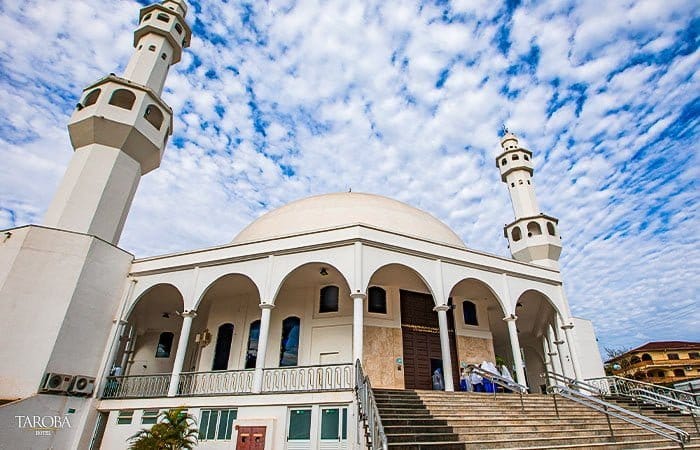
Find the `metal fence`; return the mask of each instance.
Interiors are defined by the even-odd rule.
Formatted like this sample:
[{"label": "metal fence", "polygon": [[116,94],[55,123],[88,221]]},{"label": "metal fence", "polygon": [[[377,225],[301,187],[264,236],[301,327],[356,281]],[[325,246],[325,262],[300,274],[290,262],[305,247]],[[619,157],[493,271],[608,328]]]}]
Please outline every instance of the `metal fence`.
[{"label": "metal fence", "polygon": [[115,376],[107,376],[102,398],[141,398],[164,397],[167,395],[170,381],[170,374],[155,374],[151,375]]}]

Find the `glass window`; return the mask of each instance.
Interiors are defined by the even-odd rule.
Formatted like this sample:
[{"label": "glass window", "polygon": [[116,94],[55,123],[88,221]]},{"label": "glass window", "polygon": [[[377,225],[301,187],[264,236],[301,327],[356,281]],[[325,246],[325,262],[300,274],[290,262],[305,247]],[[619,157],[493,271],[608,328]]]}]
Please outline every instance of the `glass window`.
[{"label": "glass window", "polygon": [[150,409],[152,410],[145,410],[143,411],[141,423],[144,424],[156,424],[159,413],[159,410],[155,409]]},{"label": "glass window", "polygon": [[387,312],[386,295],[386,291],[379,287],[370,287],[368,293],[368,312],[386,314]]},{"label": "glass window", "polygon": [[134,411],[132,410],[120,410],[117,417],[117,424],[121,425],[125,425],[133,423],[132,422]]},{"label": "glass window", "polygon": [[320,313],[331,312],[338,312],[338,306],[339,288],[336,286],[327,286],[322,288],[320,292],[320,302],[319,311]]},{"label": "glass window", "polygon": [[321,408],[321,440],[333,440],[335,441],[347,439],[347,407],[336,407],[334,408]]},{"label": "glass window", "polygon": [[174,335],[172,332],[164,332],[160,334],[159,340],[156,351],[155,358],[169,358],[171,352]]},{"label": "glass window", "polygon": [[669,353],[667,356],[669,360],[677,360],[679,359],[679,355],[676,353]]},{"label": "glass window", "polygon": [[251,323],[250,328],[246,358],[245,369],[255,368],[256,364],[257,356],[258,343],[260,330],[260,320],[257,320]]},{"label": "glass window", "polygon": [[228,363],[230,352],[234,328],[234,324],[227,323],[220,326],[218,330],[213,365],[211,370],[226,370],[228,367]]},{"label": "glass window", "polygon": [[280,360],[279,365],[280,367],[291,366],[296,366],[298,362],[298,350],[300,326],[300,319],[296,317],[288,317],[283,321],[282,328],[282,335],[280,349]]},{"label": "glass window", "polygon": [[674,372],[674,376],[679,377],[684,377],[685,375],[685,371],[682,369],[674,369],[673,374]]},{"label": "glass window", "polygon": [[230,440],[233,428],[232,422],[237,418],[237,409],[202,409],[199,427],[199,440]]},{"label": "glass window", "polygon": [[288,440],[310,440],[311,418],[311,409],[293,409],[290,410],[288,434]]},{"label": "glass window", "polygon": [[478,325],[478,322],[476,309],[476,305],[472,302],[468,300],[464,300],[462,304],[463,308],[463,313],[464,323],[468,325]]},{"label": "glass window", "polygon": [[700,359],[700,353],[698,352],[689,352],[689,354],[688,354],[690,359]]}]

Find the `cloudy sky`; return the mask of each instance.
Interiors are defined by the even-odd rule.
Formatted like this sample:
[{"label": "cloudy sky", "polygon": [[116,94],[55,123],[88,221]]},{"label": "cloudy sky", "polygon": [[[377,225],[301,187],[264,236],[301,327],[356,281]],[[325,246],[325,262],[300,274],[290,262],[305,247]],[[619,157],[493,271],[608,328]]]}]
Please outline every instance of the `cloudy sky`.
[{"label": "cloudy sky", "polygon": [[[502,226],[514,219],[510,201],[495,164],[501,127],[505,123],[535,155],[537,193],[542,211],[559,218],[563,242],[562,269],[573,314],[593,320],[602,346],[632,347],[650,340],[700,340],[700,251],[698,207],[700,80],[700,20],[694,0],[497,2],[492,0],[416,1],[243,1],[192,0],[188,20],[195,34],[190,48],[168,78],[163,97],[176,113],[174,133],[160,168],[142,179],[120,245],[140,257],[228,243],[250,221],[269,210],[310,195],[349,190],[384,194],[430,212],[453,228],[471,248],[508,256]],[[0,0],[0,229],[40,222],[72,153],[65,125],[83,87],[110,72],[121,73],[128,61],[140,3],[132,1],[60,0]]]}]

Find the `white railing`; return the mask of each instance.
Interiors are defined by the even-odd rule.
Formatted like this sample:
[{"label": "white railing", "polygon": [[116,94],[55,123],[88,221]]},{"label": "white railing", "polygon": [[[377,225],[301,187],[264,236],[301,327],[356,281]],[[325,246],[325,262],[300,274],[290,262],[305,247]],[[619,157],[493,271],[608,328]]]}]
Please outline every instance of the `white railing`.
[{"label": "white railing", "polygon": [[309,392],[352,390],[354,388],[352,364],[334,364],[330,365],[272,368],[263,369],[263,393]]},{"label": "white railing", "polygon": [[586,382],[597,387],[604,393],[610,395],[633,396],[634,392],[642,389],[684,404],[696,410],[696,415],[700,410],[700,393],[693,393],[665,387],[617,376],[607,376],[605,377],[587,379]]},{"label": "white railing", "polygon": [[141,398],[164,397],[167,395],[170,379],[170,374],[154,374],[152,375],[114,376],[107,377],[102,397],[107,399],[116,398]]},{"label": "white railing", "polygon": [[252,392],[253,376],[253,370],[233,370],[229,371],[189,372],[180,374],[178,389],[178,396],[224,395],[229,395],[246,394]]},{"label": "white railing", "polygon": [[359,407],[358,436],[365,436],[366,442],[366,447],[371,450],[388,450],[388,441],[382,424],[369,378],[370,377],[364,375],[359,358],[355,364],[355,391]]}]

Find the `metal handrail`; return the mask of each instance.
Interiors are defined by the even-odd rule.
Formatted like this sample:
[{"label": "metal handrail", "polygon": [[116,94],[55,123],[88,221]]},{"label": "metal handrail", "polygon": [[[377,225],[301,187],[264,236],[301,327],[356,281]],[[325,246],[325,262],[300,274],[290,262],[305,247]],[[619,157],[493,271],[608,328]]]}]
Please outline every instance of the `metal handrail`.
[{"label": "metal handrail", "polygon": [[554,396],[556,406],[556,397],[557,395],[599,412],[603,413],[606,417],[611,437],[614,437],[614,433],[610,419],[612,417],[619,419],[675,442],[682,448],[690,441],[690,435],[686,432],[680,429],[640,414],[635,413],[619,406],[605,401],[596,396],[586,395],[575,389],[559,385],[547,386],[547,392]]},{"label": "metal handrail", "polygon": [[366,434],[369,438],[368,447],[372,450],[388,450],[388,441],[381,421],[369,378],[370,377],[364,375],[359,358],[355,364],[356,394],[359,406],[360,420],[358,420],[358,437],[362,434],[360,429],[360,421],[364,424]]},{"label": "metal handrail", "polygon": [[[483,378],[488,379],[491,383],[515,392],[519,394],[521,404],[521,408],[524,413],[525,410],[524,405],[523,394],[527,394],[528,390],[527,386],[522,385],[516,382],[483,369],[473,364],[467,366],[467,372],[470,376],[473,371]],[[494,398],[496,398],[497,389],[494,389]]]},{"label": "metal handrail", "polygon": [[558,373],[549,371],[546,371],[540,375],[546,377],[547,381],[547,385],[550,385],[552,380],[559,383],[562,383],[571,389],[575,389],[579,391],[585,391],[593,395],[601,395],[605,392],[598,387],[588,383],[572,378],[570,378]]},{"label": "metal handrail", "polygon": [[648,383],[618,376],[608,376],[588,379],[586,381],[592,384],[600,384],[599,388],[606,393],[622,395],[627,395],[630,389],[644,389],[663,396],[677,402],[683,403],[687,407],[691,409],[700,409],[700,393],[693,393],[658,385]]}]

